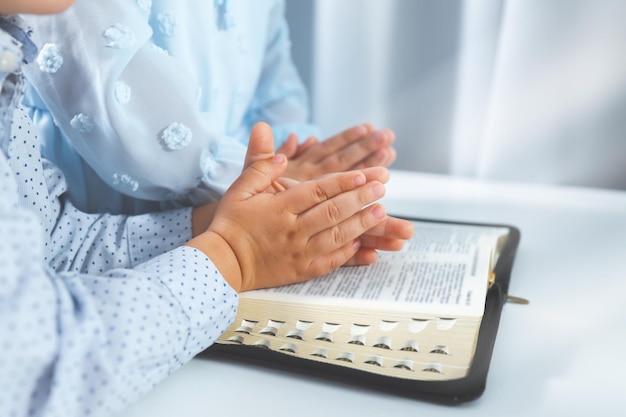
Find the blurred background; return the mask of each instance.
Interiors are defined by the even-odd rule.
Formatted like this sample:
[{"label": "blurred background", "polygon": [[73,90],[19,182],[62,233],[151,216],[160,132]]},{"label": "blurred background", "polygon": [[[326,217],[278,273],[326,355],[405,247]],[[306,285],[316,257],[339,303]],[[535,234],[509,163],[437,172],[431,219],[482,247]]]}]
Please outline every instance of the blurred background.
[{"label": "blurred background", "polygon": [[379,127],[389,127],[396,132],[398,157],[392,168],[503,180],[516,180],[621,189],[626,189],[626,0],[287,0],[287,17],[290,25],[294,59],[310,92],[313,119],[328,136],[355,124],[367,121]]}]

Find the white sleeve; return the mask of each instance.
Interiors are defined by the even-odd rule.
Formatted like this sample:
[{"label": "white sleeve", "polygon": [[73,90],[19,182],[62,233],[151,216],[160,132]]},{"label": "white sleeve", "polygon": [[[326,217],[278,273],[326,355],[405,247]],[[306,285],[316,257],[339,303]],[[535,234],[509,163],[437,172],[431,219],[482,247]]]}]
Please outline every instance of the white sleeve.
[{"label": "white sleeve", "polygon": [[55,118],[56,123],[79,153],[103,180],[119,191],[140,198],[154,200],[176,199],[201,185],[220,196],[240,173],[245,154],[245,146],[216,132],[210,119],[197,108],[198,83],[178,62],[152,43],[152,30],[149,24],[150,12],[141,6],[146,2],[78,0],[69,10],[57,16],[30,16],[27,21],[33,26],[35,42],[42,46],[37,60],[26,67],[27,76]]}]

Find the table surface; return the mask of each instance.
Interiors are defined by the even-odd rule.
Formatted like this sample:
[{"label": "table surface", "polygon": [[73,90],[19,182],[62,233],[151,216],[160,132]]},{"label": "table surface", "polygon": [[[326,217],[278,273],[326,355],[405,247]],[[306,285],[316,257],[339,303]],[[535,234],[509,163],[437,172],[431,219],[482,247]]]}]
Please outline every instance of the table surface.
[{"label": "table surface", "polygon": [[388,212],[398,215],[448,220],[503,223],[518,226],[522,236],[511,278],[510,294],[530,299],[530,305],[507,304],[504,308],[484,394],[474,401],[456,406],[443,406],[372,391],[242,363],[212,359],[195,359],[173,374],[152,392],[124,412],[118,417],[207,416],[217,412],[260,417],[293,414],[300,416],[381,416],[389,412],[395,415],[460,416],[552,416],[625,415],[626,375],[626,298],[626,193],[606,190],[516,183],[488,182],[445,176],[393,171],[384,201]]}]

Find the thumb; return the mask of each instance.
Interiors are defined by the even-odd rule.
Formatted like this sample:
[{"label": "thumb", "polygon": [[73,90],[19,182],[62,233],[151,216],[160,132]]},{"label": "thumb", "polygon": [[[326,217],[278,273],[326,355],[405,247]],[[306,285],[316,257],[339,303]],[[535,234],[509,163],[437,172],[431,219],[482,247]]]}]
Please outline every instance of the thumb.
[{"label": "thumb", "polygon": [[252,164],[257,161],[270,158],[275,155],[274,148],[274,139],[272,131],[269,125],[260,121],[254,125],[251,131],[248,146],[244,163],[244,170]]},{"label": "thumb", "polygon": [[274,151],[274,138],[270,127],[266,123],[260,122],[254,125],[251,132],[243,170],[242,173],[225,194],[222,199],[244,200],[254,195],[263,192],[270,188],[273,182],[279,179],[284,172],[287,166],[287,159],[285,155],[281,154],[276,155]]},{"label": "thumb", "polygon": [[298,137],[295,133],[291,133],[282,145],[278,148],[277,152],[284,154],[289,159],[293,158],[296,154],[298,150]]},{"label": "thumb", "polygon": [[242,173],[231,185],[222,198],[222,201],[243,201],[253,196],[267,191],[272,185],[276,181],[283,175],[287,166],[287,159],[284,154],[279,154],[267,159],[256,161],[244,169]]}]

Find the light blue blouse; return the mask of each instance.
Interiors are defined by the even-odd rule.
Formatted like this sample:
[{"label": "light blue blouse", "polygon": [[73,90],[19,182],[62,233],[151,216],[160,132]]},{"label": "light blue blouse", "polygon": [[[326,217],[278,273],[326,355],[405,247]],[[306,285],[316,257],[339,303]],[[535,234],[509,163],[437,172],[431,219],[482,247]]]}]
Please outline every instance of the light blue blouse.
[{"label": "light blue blouse", "polygon": [[248,135],[254,123],[264,121],[271,125],[280,144],[292,130],[302,139],[319,133],[308,121],[308,97],[291,59],[288,29],[284,16],[284,0],[221,0],[194,2],[171,0],[112,0],[100,2],[78,0],[68,11],[58,16],[27,17],[34,29],[36,42],[43,46],[35,63],[27,67],[26,74],[33,86],[27,100],[34,118],[44,137],[44,155],[54,161],[67,173],[71,195],[78,207],[89,211],[138,212],[181,205],[196,205],[217,199],[241,172]]},{"label": "light blue blouse", "polygon": [[151,389],[164,378],[214,341],[234,320],[238,299],[211,261],[197,249],[178,246],[190,238],[190,209],[135,216],[84,214],[66,200],[66,182],[60,170],[40,156],[36,132],[25,112],[19,108],[23,84],[19,67],[32,45],[18,28],[0,15],[0,183],[0,412],[1,416],[75,417],[112,415]]}]

